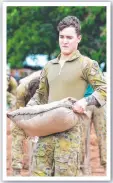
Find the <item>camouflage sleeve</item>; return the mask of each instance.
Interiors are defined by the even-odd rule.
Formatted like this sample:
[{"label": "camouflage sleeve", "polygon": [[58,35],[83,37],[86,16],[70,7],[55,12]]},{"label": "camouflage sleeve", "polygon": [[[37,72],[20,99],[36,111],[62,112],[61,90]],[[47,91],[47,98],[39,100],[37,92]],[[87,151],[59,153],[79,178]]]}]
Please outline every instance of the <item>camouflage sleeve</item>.
[{"label": "camouflage sleeve", "polygon": [[11,91],[10,92],[15,95],[16,93],[16,89],[18,85],[16,79],[11,76],[10,81],[10,85]]},{"label": "camouflage sleeve", "polygon": [[97,107],[105,105],[106,101],[106,82],[104,77],[101,71],[97,62],[93,60],[89,60],[88,62],[82,64],[86,65],[82,68],[84,69],[82,70],[84,79],[90,84],[91,84],[94,90],[94,93],[93,91],[92,96],[94,96],[97,101],[100,104],[96,106],[99,106]]},{"label": "camouflage sleeve", "polygon": [[25,98],[26,94],[25,85],[24,84],[20,84],[17,88],[16,93],[16,107],[17,109],[21,107],[25,107],[26,103],[26,99],[25,101],[26,97]]},{"label": "camouflage sleeve", "polygon": [[16,103],[16,97],[11,93],[7,91],[7,104],[12,108],[14,108]]},{"label": "camouflage sleeve", "polygon": [[100,105],[97,100],[93,95],[89,95],[91,96],[85,97],[85,98],[87,102],[87,106],[94,105],[97,107],[101,106]]},{"label": "camouflage sleeve", "polygon": [[30,100],[27,105],[28,106],[36,105],[45,104],[48,102],[49,88],[47,76],[47,68],[45,67],[42,71],[40,75],[40,80],[39,87],[36,91],[36,92],[32,98]]}]

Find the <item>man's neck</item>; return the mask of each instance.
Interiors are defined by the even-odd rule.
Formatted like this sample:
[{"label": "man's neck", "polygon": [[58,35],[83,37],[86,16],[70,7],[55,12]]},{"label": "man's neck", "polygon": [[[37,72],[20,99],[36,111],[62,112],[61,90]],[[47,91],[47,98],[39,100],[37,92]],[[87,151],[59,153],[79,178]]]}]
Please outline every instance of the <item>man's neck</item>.
[{"label": "man's neck", "polygon": [[62,53],[61,52],[60,60],[59,61],[61,62],[65,62],[71,58],[72,56],[76,51],[72,52],[71,54],[67,55],[66,55]]}]

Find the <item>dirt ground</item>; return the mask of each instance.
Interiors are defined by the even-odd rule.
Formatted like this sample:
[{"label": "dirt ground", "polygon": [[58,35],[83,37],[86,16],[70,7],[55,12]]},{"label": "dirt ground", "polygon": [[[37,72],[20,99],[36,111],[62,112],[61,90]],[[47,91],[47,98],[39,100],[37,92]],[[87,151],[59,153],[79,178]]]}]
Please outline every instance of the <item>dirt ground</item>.
[{"label": "dirt ground", "polygon": [[[93,126],[92,125],[91,132],[90,149],[90,161],[92,172],[92,176],[105,176],[106,174],[106,172],[105,172],[103,167],[100,165],[99,152],[98,147],[97,140]],[[11,136],[10,125],[10,121],[11,120],[7,119],[7,176],[12,176],[11,161]],[[28,142],[26,139],[24,142],[23,148],[24,147],[23,169],[22,168],[21,175],[24,176],[28,176],[29,174],[28,167],[29,157],[28,153],[29,155],[29,147]]]}]

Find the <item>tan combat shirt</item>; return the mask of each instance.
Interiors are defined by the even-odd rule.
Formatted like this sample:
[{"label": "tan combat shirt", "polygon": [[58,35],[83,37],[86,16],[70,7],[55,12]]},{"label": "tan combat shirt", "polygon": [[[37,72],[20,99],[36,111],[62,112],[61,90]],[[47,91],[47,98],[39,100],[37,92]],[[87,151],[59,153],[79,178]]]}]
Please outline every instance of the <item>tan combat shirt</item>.
[{"label": "tan combat shirt", "polygon": [[61,67],[59,63],[59,59],[60,55],[55,59],[48,62],[44,68],[41,74],[40,81],[39,89],[37,90],[35,94],[30,101],[29,101],[27,106],[32,105],[48,103],[55,101],[60,100],[66,97],[73,97],[79,100],[80,99],[84,97],[84,94],[88,84],[91,84],[94,90],[92,94],[97,100],[99,102],[100,106],[103,106],[106,102],[106,83],[102,73],[100,70],[97,62],[85,56],[81,55],[79,51],[77,50],[69,60],[65,62],[62,68]]}]

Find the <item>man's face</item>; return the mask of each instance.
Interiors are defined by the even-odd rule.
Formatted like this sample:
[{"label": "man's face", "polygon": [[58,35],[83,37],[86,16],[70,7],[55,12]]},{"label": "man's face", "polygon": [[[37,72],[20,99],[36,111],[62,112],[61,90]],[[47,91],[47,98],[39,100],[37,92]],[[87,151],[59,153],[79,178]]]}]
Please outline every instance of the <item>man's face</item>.
[{"label": "man's face", "polygon": [[74,27],[67,27],[69,28],[64,28],[63,30],[59,32],[59,44],[61,51],[61,53],[65,55],[69,55],[73,52],[77,50],[78,44],[81,40],[81,35],[77,36],[77,32],[76,34],[75,29]]}]

